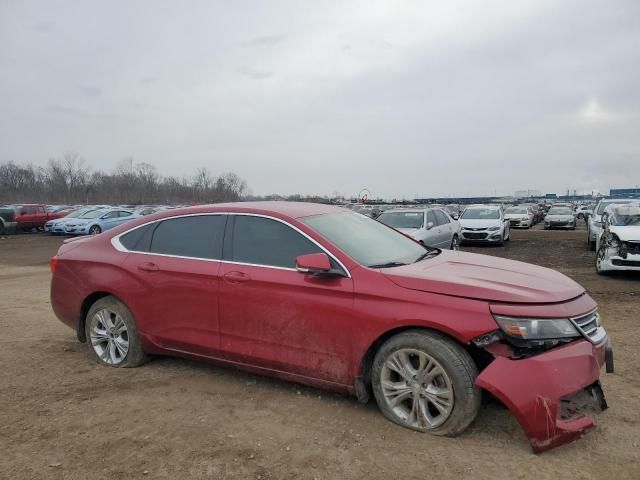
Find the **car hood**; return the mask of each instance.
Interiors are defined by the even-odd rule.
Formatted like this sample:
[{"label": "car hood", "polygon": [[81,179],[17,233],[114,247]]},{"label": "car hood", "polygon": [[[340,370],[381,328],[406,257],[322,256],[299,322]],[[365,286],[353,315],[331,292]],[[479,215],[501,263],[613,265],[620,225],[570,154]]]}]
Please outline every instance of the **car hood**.
[{"label": "car hood", "polygon": [[640,225],[633,225],[629,226],[610,226],[609,229],[612,232],[616,234],[621,241],[640,241]]},{"label": "car hood", "polygon": [[412,237],[419,232],[419,229],[415,228],[397,228],[395,229],[407,235]]},{"label": "car hood", "polygon": [[460,219],[459,222],[462,228],[485,228],[497,226],[502,226],[502,222],[498,219]]},{"label": "car hood", "polygon": [[409,265],[385,269],[381,272],[398,286],[409,289],[433,293],[500,302],[521,303],[549,303],[566,301],[582,295],[585,291],[583,287],[561,273],[554,270],[522,262],[504,259],[491,256],[461,252],[442,251],[438,256]]},{"label": "car hood", "polygon": [[505,214],[505,218],[508,219],[528,219],[530,215],[526,214]]}]

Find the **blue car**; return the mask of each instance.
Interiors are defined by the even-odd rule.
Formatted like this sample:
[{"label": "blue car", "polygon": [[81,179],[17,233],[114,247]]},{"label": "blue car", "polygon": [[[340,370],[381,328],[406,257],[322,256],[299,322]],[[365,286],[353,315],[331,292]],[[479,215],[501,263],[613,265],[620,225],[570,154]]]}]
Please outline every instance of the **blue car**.
[{"label": "blue car", "polygon": [[44,228],[45,231],[54,235],[63,234],[65,233],[64,226],[67,223],[71,221],[75,221],[87,213],[93,210],[108,208],[103,206],[101,207],[86,207],[75,210],[68,215],[64,217],[52,220],[45,223]]},{"label": "blue car", "polygon": [[140,216],[129,210],[117,208],[109,208],[90,211],[77,218],[68,221],[64,223],[64,230],[66,234],[73,235],[95,235],[133,219],[139,218]]}]

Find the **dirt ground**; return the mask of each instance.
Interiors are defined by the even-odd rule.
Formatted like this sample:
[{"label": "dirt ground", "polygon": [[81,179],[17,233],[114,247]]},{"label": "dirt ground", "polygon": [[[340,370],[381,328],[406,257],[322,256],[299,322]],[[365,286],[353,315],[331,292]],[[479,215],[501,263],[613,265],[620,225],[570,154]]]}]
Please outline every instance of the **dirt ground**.
[{"label": "dirt ground", "polygon": [[362,407],[352,398],[206,364],[170,358],[157,358],[139,369],[111,369],[96,365],[85,346],[76,341],[74,332],[56,320],[50,309],[48,260],[56,251],[62,239],[36,234],[0,238],[0,479],[50,478],[55,479],[206,478],[271,479],[449,478],[474,479],[640,479],[640,275],[596,276],[594,269],[594,254],[586,249],[584,228],[574,232],[544,231],[538,225],[534,230],[513,232],[513,239],[504,247],[462,247],[468,250],[535,263],[560,270],[584,285],[600,306],[603,321],[613,340],[617,373],[602,378],[610,409],[597,416],[598,427],[573,443],[538,456],[531,454],[526,438],[508,411],[498,403],[485,402],[473,427],[455,440],[416,433],[391,424],[382,417],[373,402]]}]

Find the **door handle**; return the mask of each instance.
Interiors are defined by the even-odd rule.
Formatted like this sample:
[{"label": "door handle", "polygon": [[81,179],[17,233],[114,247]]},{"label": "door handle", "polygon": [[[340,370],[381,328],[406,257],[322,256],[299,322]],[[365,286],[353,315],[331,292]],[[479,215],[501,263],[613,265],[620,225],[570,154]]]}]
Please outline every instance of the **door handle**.
[{"label": "door handle", "polygon": [[155,263],[147,262],[146,263],[140,264],[137,268],[142,271],[151,272],[155,272],[159,271],[159,267]]},{"label": "door handle", "polygon": [[232,271],[223,275],[224,280],[232,284],[237,284],[246,283],[250,281],[251,277],[247,274],[237,271]]}]

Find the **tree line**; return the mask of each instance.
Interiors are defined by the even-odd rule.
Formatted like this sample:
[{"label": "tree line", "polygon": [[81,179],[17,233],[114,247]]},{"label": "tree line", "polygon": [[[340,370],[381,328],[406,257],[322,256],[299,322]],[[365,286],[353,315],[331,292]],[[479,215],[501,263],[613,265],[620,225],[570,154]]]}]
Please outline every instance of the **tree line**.
[{"label": "tree line", "polygon": [[69,152],[58,158],[50,159],[44,167],[31,164],[19,164],[12,162],[0,163],[0,203],[96,204],[170,204],[213,203],[240,200],[247,190],[246,182],[234,173],[213,174],[205,167],[198,168],[193,175],[180,178],[160,175],[155,166],[128,158],[121,161],[111,173],[93,169],[78,153]]}]

